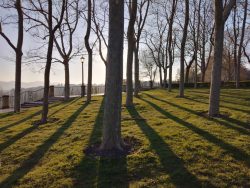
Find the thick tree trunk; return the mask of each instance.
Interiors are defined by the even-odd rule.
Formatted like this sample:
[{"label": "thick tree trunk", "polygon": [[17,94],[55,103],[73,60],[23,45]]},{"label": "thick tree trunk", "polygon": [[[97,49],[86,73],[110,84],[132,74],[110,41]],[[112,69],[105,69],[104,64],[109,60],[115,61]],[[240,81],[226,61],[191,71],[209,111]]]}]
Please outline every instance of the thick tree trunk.
[{"label": "thick tree trunk", "polygon": [[122,150],[121,127],[121,113],[122,91],[123,67],[123,44],[124,22],[124,0],[116,1],[118,0],[109,0],[109,31],[108,54],[108,60],[106,72],[106,90],[104,111],[103,130],[103,134],[102,143],[100,149],[103,150],[110,150],[114,149],[118,150]]},{"label": "thick tree trunk", "polygon": [[17,0],[15,4],[16,9],[18,13],[18,38],[16,52],[16,63],[15,82],[15,88],[14,107],[14,112],[20,112],[20,104],[21,86],[21,70],[22,58],[23,52],[22,54],[23,36],[23,14],[22,9],[21,0]]},{"label": "thick tree trunk", "polygon": [[220,96],[221,76],[222,57],[223,51],[224,30],[223,11],[223,2],[221,1],[215,1],[215,29],[214,50],[214,63],[212,69],[211,83],[209,105],[209,116],[215,116],[219,115],[219,108]]},{"label": "thick tree trunk", "polygon": [[185,22],[183,31],[183,35],[181,45],[181,53],[180,62],[181,60],[180,65],[180,76],[179,91],[179,95],[180,97],[184,97],[184,69],[185,53],[185,47],[187,35],[187,31],[189,20],[189,0],[185,0]]},{"label": "thick tree trunk", "polygon": [[65,101],[68,101],[70,97],[70,83],[69,68],[69,61],[65,60],[67,61],[64,61],[65,75],[65,86],[64,97]]},{"label": "thick tree trunk", "polygon": [[133,66],[133,54],[135,45],[134,32],[134,26],[136,18],[137,8],[137,0],[132,0],[132,4],[131,1],[129,6],[130,10],[130,16],[127,34],[128,41],[128,45],[127,64],[127,68],[126,93],[126,106],[132,106],[133,104],[133,76],[132,72]]}]

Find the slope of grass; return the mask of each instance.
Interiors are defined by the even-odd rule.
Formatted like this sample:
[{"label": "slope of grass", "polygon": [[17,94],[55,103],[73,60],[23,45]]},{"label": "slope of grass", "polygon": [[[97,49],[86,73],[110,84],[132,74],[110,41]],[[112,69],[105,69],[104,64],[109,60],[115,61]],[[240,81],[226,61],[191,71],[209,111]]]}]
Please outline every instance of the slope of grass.
[{"label": "slope of grass", "polygon": [[130,108],[122,107],[122,136],[134,136],[142,142],[142,146],[133,154],[117,159],[110,159],[103,157],[85,156],[84,148],[101,140],[101,134],[103,110],[103,97],[97,97],[87,106],[82,99],[75,99],[69,102],[53,104],[50,109],[49,116],[58,120],[35,128],[32,123],[40,118],[41,107],[32,108],[17,114],[0,114],[0,187],[129,187],[250,187],[250,89],[241,90],[229,89],[222,90],[221,107],[221,113],[227,115],[220,118],[210,119],[202,115],[208,108],[208,89],[199,89],[195,90],[189,89],[186,93],[186,97],[182,99],[177,97],[177,89],[170,93],[164,90],[155,90],[143,92],[140,97],[135,99],[135,106]]}]

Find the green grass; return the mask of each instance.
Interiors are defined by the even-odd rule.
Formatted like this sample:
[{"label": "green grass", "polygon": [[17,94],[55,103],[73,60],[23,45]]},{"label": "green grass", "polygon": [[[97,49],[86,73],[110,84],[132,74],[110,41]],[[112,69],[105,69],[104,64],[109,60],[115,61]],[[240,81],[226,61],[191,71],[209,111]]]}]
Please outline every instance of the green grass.
[{"label": "green grass", "polygon": [[103,157],[92,157],[84,155],[84,148],[101,140],[101,133],[103,110],[103,97],[95,97],[91,104],[85,105],[82,99],[75,99],[69,102],[52,104],[49,114],[50,118],[59,118],[58,121],[35,127],[30,124],[35,121],[40,119],[41,107],[32,108],[17,114],[10,113],[6,114],[0,114],[0,187],[129,187],[250,187],[250,90],[223,89],[221,97],[221,113],[229,115],[222,118],[209,119],[200,114],[208,110],[208,89],[187,89],[185,98],[179,98],[177,89],[170,93],[164,90],[155,90],[143,92],[140,97],[135,99],[135,106],[131,108],[122,108],[122,136],[134,136],[142,142],[142,146],[134,153],[125,157],[117,159],[110,159]]}]

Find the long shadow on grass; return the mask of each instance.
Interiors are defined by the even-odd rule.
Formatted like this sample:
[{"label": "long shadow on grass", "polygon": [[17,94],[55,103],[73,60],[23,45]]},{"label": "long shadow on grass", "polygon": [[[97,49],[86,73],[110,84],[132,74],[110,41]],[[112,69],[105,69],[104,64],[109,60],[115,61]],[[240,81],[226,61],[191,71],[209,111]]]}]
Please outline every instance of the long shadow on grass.
[{"label": "long shadow on grass", "polygon": [[[246,110],[232,107],[221,105],[219,106],[221,107],[233,110],[238,111],[245,113],[250,113],[250,110]],[[186,99],[196,102],[205,104],[209,104],[209,102],[206,102],[202,100],[193,99],[193,98],[186,96],[185,95],[185,99]]]},{"label": "long shadow on grass", "polygon": [[135,107],[126,108],[133,119],[134,118],[137,124],[149,140],[153,149],[154,149],[156,153],[159,157],[162,165],[163,165],[164,169],[169,175],[172,182],[176,187],[200,187],[202,186],[198,179],[186,169],[184,165],[184,161],[176,155],[160,136],[158,134],[145,120],[140,120],[144,118],[138,113],[138,112]]},{"label": "long shadow on grass", "polygon": [[250,156],[245,152],[236,147],[231,145],[232,144],[227,143],[213,135],[207,131],[197,127],[196,126],[181,119],[166,111],[157,105],[143,98],[141,98],[141,100],[147,103],[151,106],[156,110],[168,118],[169,118],[181,125],[185,126],[186,127],[202,137],[208,141],[220,147],[229,153],[233,157],[237,160],[246,163],[249,167],[250,165]]},{"label": "long shadow on grass", "polygon": [[[21,132],[12,137],[8,140],[0,144],[0,152],[1,152],[8,147],[13,144],[17,141],[25,136],[30,133],[37,128],[36,126],[32,126],[32,127],[27,128]],[[78,101],[77,100],[73,100],[73,101],[68,104],[68,103],[61,108],[52,113],[49,117],[64,109],[65,108],[74,103]]]},{"label": "long shadow on grass", "polygon": [[14,112],[6,112],[8,113],[0,114],[0,119],[7,118],[5,117],[11,116],[15,114]]},{"label": "long shadow on grass", "polygon": [[[226,104],[236,105],[240,106],[238,105],[245,107],[249,107],[249,106],[248,104],[244,104],[247,103],[241,99],[241,101],[236,102],[228,101],[231,99],[224,99],[220,98],[220,101]],[[207,100],[208,102],[209,98],[209,93],[208,96],[199,95],[195,94],[193,94],[191,95],[196,97],[195,98]],[[226,106],[220,105],[223,107],[227,108],[231,108],[235,110],[239,108],[234,108]],[[244,102],[244,103],[243,105],[242,102]],[[243,112],[245,112],[244,110]],[[222,94],[221,95],[222,97]]]},{"label": "long shadow on grass", "polygon": [[[127,172],[126,161],[126,157],[122,158],[113,159],[109,159],[104,157],[88,156],[85,155],[84,157],[76,168],[74,178],[76,178],[74,185],[74,187],[128,187]],[[103,100],[96,118],[93,129],[90,136],[88,143],[90,145],[102,142],[101,141],[102,129],[103,116],[104,100]]]},{"label": "long shadow on grass", "polygon": [[30,170],[36,166],[36,165],[49,149],[64,133],[72,124],[77,118],[82,111],[87,107],[87,104],[84,104],[74,112],[61,127],[57,129],[58,130],[46,140],[45,141],[42,145],[38,146],[36,150],[29,156],[29,158],[24,161],[19,168],[18,168],[8,177],[3,181],[0,183],[0,187],[2,187],[7,188],[12,187],[16,184],[18,180],[25,176]]},{"label": "long shadow on grass", "polygon": [[[25,122],[38,115],[42,113],[42,110],[40,110],[36,112],[18,121],[12,123],[8,125],[6,125],[2,127],[0,127],[0,132],[4,131],[9,128],[20,124]],[[60,105],[62,103],[57,103],[53,105],[49,108],[53,108]]]},{"label": "long shadow on grass", "polygon": [[[238,120],[231,118],[222,117],[222,119],[227,120],[225,121],[231,122],[229,123],[228,123],[224,121],[218,120],[220,119],[210,118],[205,116],[201,116],[201,114],[200,113],[190,109],[173,103],[165,100],[163,100],[149,94],[144,94],[147,96],[151,98],[159,101],[170,105],[188,112],[196,115],[200,117],[206,118],[207,120],[211,120],[224,126],[228,128],[234,129],[234,130],[238,131],[238,132],[243,134],[250,135],[250,132],[247,130],[245,130],[250,128],[248,124]],[[236,125],[238,126],[232,125],[231,123],[237,124]],[[242,126],[240,127],[237,127],[239,126]]]}]

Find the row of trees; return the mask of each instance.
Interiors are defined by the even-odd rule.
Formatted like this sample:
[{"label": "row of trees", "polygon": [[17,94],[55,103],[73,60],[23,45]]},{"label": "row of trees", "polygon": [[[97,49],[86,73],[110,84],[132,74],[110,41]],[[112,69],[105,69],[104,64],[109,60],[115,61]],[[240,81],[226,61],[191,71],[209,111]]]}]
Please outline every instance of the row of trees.
[{"label": "row of trees", "polygon": [[[213,64],[211,80],[209,115],[214,116],[219,115],[219,104],[222,58],[223,58],[224,30],[226,25],[227,35],[234,45],[235,74],[236,87],[239,87],[239,79],[242,55],[249,59],[246,49],[249,41],[249,36],[245,34],[247,22],[248,0],[236,2],[236,0],[224,1],[214,0],[214,4],[204,0],[161,0],[157,1],[149,0],[130,0],[126,3],[122,0],[97,1],[87,0],[87,2],[78,0],[47,1],[17,0],[10,1],[4,0],[0,6],[6,9],[15,9],[18,17],[8,16],[1,21],[0,34],[14,50],[16,55],[15,113],[20,111],[20,98],[23,33],[24,29],[43,42],[42,48],[47,47],[44,57],[35,52],[28,55],[30,59],[38,61],[45,61],[43,110],[41,119],[41,123],[46,123],[48,112],[48,97],[51,66],[52,62],[61,62],[65,68],[65,100],[69,99],[69,61],[82,52],[82,44],[75,46],[76,32],[78,24],[82,20],[86,22],[86,30],[84,41],[88,56],[88,79],[87,102],[91,101],[93,51],[96,45],[102,61],[106,66],[106,79],[103,139],[101,149],[122,149],[124,144],[121,138],[121,111],[123,67],[123,40],[127,38],[126,103],[128,107],[133,105],[133,96],[138,96],[140,88],[140,61],[151,79],[154,79],[158,70],[161,87],[168,87],[168,91],[171,91],[173,67],[174,63],[179,62],[180,71],[179,92],[180,97],[184,97],[184,81],[188,82],[190,68],[194,66],[194,83],[197,88],[198,75],[201,74],[201,81],[205,81],[205,73],[209,63],[213,58]],[[2,29],[2,24],[11,22],[18,25],[18,42],[15,46]],[[233,8],[233,22],[226,22]],[[60,58],[53,55],[56,48]],[[128,24],[126,32],[123,27]],[[107,48],[107,56],[103,53]],[[127,14],[123,13],[127,7]],[[127,16],[128,23],[124,21]]]}]

